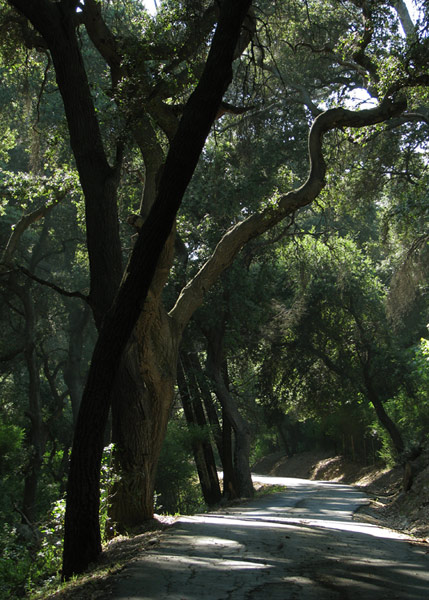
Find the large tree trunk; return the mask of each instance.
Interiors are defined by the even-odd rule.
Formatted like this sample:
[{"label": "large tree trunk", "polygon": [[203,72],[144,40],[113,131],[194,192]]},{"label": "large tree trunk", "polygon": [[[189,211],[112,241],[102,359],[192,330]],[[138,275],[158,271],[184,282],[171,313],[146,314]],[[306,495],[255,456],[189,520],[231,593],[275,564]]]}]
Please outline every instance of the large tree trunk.
[{"label": "large tree trunk", "polygon": [[[116,481],[112,489],[109,510],[108,534],[126,531],[153,517],[154,486],[159,455],[165,434],[168,416],[173,401],[177,353],[181,333],[170,327],[170,321],[162,305],[161,297],[173,260],[175,234],[173,231],[161,254],[151,285],[151,289],[138,325],[134,330],[123,357],[112,395],[112,440],[114,444],[114,468]],[[152,123],[147,115],[141,115],[134,127],[134,136],[144,158],[145,164],[144,185],[140,208],[140,218],[133,225],[139,231],[147,218],[156,198],[159,176],[165,158]],[[161,362],[164,366],[162,375],[158,372]],[[162,407],[162,419],[156,412]]]},{"label": "large tree trunk", "polygon": [[117,199],[117,190],[120,172],[120,151],[117,156],[117,163],[113,169],[107,159],[99,126],[77,34],[75,2],[56,2],[34,1],[30,3],[25,0],[10,0],[10,4],[14,6],[30,20],[34,28],[42,35],[52,56],[58,87],[62,97],[70,135],[70,141],[85,199],[87,244],[90,270],[90,289],[89,300],[98,328],[106,312],[111,306],[120,282],[123,270],[118,222]]},{"label": "large tree trunk", "polygon": [[106,157],[77,38],[74,20],[62,18],[60,22],[60,32],[55,32],[54,40],[49,40],[58,86],[62,96],[70,133],[70,141],[75,158],[85,199],[87,242],[90,271],[90,300],[98,328],[107,310],[110,308],[119,285],[123,271],[119,234],[117,204],[117,188],[119,181],[119,164],[115,169],[110,166]]},{"label": "large tree trunk", "polygon": [[[148,295],[151,283],[161,251],[170,234],[184,193],[196,166],[198,159],[224,93],[232,77],[232,57],[242,22],[249,6],[249,0],[238,1],[223,2],[221,13],[204,72],[198,85],[185,107],[178,131],[170,147],[156,200],[137,240],[121,286],[111,311],[105,316],[94,351],[76,427],[70,466],[66,513],[63,564],[63,577],[68,578],[75,573],[82,572],[101,552],[101,540],[98,517],[99,503],[99,479],[103,442],[103,432],[108,416],[112,389],[119,367],[121,359]],[[154,422],[157,436],[165,430],[162,417],[161,423]],[[179,338],[177,333],[171,336],[173,340]],[[182,329],[176,325],[181,336]],[[156,443],[155,454],[159,449]],[[150,407],[156,412],[154,404]],[[143,333],[149,332],[143,327]],[[162,407],[161,416],[165,413]]]},{"label": "large tree trunk", "polygon": [[168,315],[161,301],[161,295],[169,273],[174,253],[174,232],[172,232],[162,251],[146,302],[123,356],[112,394],[112,441],[115,446],[114,460],[116,480],[110,502],[110,525],[118,531],[123,532],[153,517],[153,497],[156,469],[174,397],[178,351],[181,335]]},{"label": "large tree trunk", "polygon": [[112,406],[112,440],[115,445],[115,474],[119,477],[112,495],[110,516],[114,527],[121,531],[134,527],[153,517],[153,497],[156,469],[173,401],[179,339],[171,330],[169,318],[161,304],[155,313],[143,313],[134,332],[131,342],[122,360],[122,365],[115,384]]}]

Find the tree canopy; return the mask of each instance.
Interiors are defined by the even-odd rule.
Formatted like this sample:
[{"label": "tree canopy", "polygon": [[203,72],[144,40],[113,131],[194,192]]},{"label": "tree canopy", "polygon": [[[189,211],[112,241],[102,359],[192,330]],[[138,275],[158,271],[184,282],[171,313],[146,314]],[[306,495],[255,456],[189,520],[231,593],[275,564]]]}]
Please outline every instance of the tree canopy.
[{"label": "tree canopy", "polygon": [[[404,1],[339,0],[202,2],[162,0],[153,15],[137,0],[1,1],[0,91],[5,109],[0,120],[2,338],[0,345],[2,399],[0,433],[8,453],[2,470],[20,463],[25,487],[11,480],[9,497],[22,496],[19,509],[23,522],[32,524],[64,491],[68,476],[63,577],[82,571],[100,554],[100,471],[104,447],[113,442],[111,496],[109,503],[109,531],[127,531],[153,516],[157,466],[173,407],[176,420],[185,416],[194,436],[191,444],[206,499],[219,498],[219,482],[210,476],[218,460],[225,471],[224,496],[250,496],[253,492],[248,461],[257,449],[280,443],[290,453],[312,442],[304,424],[314,422],[335,447],[341,444],[347,414],[356,414],[356,437],[375,436],[384,458],[398,458],[423,439],[426,421],[427,250],[428,5],[419,1],[416,18]],[[51,481],[56,491],[42,499],[41,481]],[[0,510],[13,523],[10,500]]]}]

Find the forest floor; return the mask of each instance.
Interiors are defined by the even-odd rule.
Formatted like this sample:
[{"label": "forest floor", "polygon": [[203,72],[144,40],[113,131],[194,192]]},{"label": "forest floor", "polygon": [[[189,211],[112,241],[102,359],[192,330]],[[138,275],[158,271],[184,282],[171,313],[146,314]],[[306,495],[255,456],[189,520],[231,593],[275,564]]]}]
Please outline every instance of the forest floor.
[{"label": "forest floor", "polygon": [[[295,477],[346,483],[363,489],[372,501],[369,505],[361,508],[355,515],[356,520],[368,522],[412,535],[421,543],[425,544],[429,543],[429,445],[421,453],[410,465],[413,476],[412,484],[407,492],[403,492],[404,472],[402,467],[387,469],[376,465],[363,466],[339,456],[335,456],[320,452],[306,452],[287,458],[279,453],[269,455],[255,464],[253,470],[256,474],[283,477]],[[109,597],[112,583],[120,570],[145,549],[158,543],[168,532],[169,525],[175,522],[175,517],[158,517],[149,524],[145,530],[132,537],[117,537],[106,546],[100,559],[90,572],[56,592],[39,596],[38,599],[73,600],[94,600]]]}]

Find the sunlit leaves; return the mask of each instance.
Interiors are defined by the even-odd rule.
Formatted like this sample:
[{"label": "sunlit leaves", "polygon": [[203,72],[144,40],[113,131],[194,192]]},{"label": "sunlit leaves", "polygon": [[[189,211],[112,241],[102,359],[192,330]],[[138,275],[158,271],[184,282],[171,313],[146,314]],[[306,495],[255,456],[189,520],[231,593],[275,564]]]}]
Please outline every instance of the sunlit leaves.
[{"label": "sunlit leaves", "polygon": [[11,200],[24,211],[38,203],[46,204],[58,201],[68,193],[77,201],[80,196],[80,191],[77,172],[66,169],[58,169],[48,176],[40,176],[29,173],[22,172],[16,173],[9,171],[0,170],[0,184],[3,194]]}]

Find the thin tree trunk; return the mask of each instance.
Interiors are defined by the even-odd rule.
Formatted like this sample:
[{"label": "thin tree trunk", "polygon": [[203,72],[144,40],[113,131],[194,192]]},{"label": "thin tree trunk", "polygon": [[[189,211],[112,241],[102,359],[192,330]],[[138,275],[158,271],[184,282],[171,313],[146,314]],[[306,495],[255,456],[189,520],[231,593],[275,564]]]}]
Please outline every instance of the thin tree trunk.
[{"label": "thin tree trunk", "polygon": [[201,396],[203,400],[205,411],[222,465],[223,473],[223,496],[229,499],[233,499],[238,497],[237,487],[234,470],[233,453],[232,427],[226,415],[225,411],[222,410],[222,425],[221,423],[213,400],[211,391],[207,382],[210,377],[202,368],[197,353],[193,352],[187,355],[189,365],[196,377]]},{"label": "thin tree trunk", "polygon": [[292,453],[289,442],[287,432],[287,428],[284,423],[284,418],[279,414],[279,418],[276,422],[276,426],[278,431],[279,436],[282,442],[285,452],[288,457],[291,457],[293,453]]},{"label": "thin tree trunk", "polygon": [[222,408],[222,456],[221,454],[223,469],[223,495],[228,501],[240,497],[238,484],[234,467],[233,438],[233,429],[228,417],[226,410]]},{"label": "thin tree trunk", "polygon": [[76,422],[84,385],[84,379],[82,371],[82,352],[86,333],[86,329],[90,315],[90,311],[86,305],[69,305],[69,329],[68,327],[69,338],[67,360],[63,370],[63,377],[68,389],[71,403],[74,425]]},{"label": "thin tree trunk", "polygon": [[[29,461],[24,484],[23,511],[29,521],[34,521],[36,516],[36,504],[38,484],[43,461],[43,456],[46,444],[46,435],[42,412],[40,386],[40,366],[36,351],[36,318],[34,301],[31,290],[32,283],[28,280],[23,286],[16,285],[16,291],[22,302],[25,321],[25,332],[26,348],[24,353],[29,379],[28,395],[29,405],[28,416],[30,420],[29,437]],[[33,249],[29,266],[31,273],[35,270],[41,256],[48,233],[48,227],[46,219],[41,234]]]},{"label": "thin tree trunk", "polygon": [[216,394],[222,406],[224,412],[234,431],[235,436],[234,459],[234,468],[235,480],[237,487],[236,491],[240,497],[253,497],[254,491],[249,464],[250,448],[250,432],[248,424],[238,411],[236,404],[229,391],[228,387],[226,362],[223,355],[223,343],[224,327],[219,327],[205,332],[208,339],[208,345],[207,360],[208,370],[214,382],[215,386]]},{"label": "thin tree trunk", "polygon": [[187,355],[187,361],[195,376],[200,394],[202,399],[207,417],[220,459],[222,460],[223,447],[222,440],[222,429],[217,410],[214,404],[210,388],[207,381],[208,377],[202,367],[198,355],[194,352],[192,352]]},{"label": "thin tree trunk", "polygon": [[35,319],[33,302],[28,285],[22,291],[21,299],[23,303],[26,322],[26,334],[27,346],[24,353],[29,380],[28,393],[29,408],[28,413],[30,424],[28,436],[29,460],[24,479],[23,512],[29,522],[34,522],[36,515],[36,503],[38,484],[43,458],[44,439],[40,397],[40,378],[39,367],[37,363],[35,343],[34,339],[35,333]]},{"label": "thin tree trunk", "polygon": [[364,371],[364,380],[368,398],[375,410],[377,417],[381,424],[387,431],[397,454],[400,455],[404,452],[404,443],[400,432],[396,425],[385,411],[383,404],[373,388],[367,366],[365,364]]},{"label": "thin tree trunk", "polygon": [[[221,498],[221,494],[214,456],[212,449],[210,440],[197,438],[194,436],[191,442],[202,491],[205,502],[210,506],[217,504]],[[177,380],[182,404],[187,422],[191,427],[191,435],[193,427],[206,428],[207,425],[201,403],[195,393],[196,391],[195,386],[191,382],[194,376],[191,370],[185,371],[184,363],[187,363],[185,358],[182,354],[183,358],[179,362]]]},{"label": "thin tree trunk", "polygon": [[375,394],[368,392],[368,396],[370,401],[374,408],[379,421],[386,430],[390,437],[396,452],[400,456],[404,451],[404,443],[401,435],[397,427],[386,412],[382,403]]},{"label": "thin tree trunk", "polygon": [[[221,498],[221,493],[217,471],[216,462],[210,438],[208,436],[207,439],[203,440],[203,447],[204,457],[210,479],[211,499],[208,503],[209,505],[218,503]],[[198,426],[204,429],[208,434],[208,426],[202,403],[200,398],[197,393],[192,399],[193,408]]]}]

